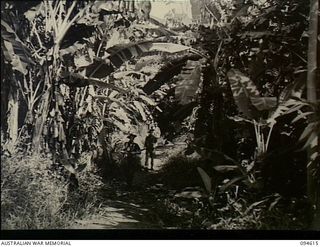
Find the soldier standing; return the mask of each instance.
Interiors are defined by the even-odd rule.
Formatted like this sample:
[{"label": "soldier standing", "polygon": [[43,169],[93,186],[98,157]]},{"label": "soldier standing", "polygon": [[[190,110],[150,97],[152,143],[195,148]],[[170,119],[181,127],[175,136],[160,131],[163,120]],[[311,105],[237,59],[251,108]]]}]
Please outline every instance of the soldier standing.
[{"label": "soldier standing", "polygon": [[134,142],[136,135],[132,134],[128,134],[129,141],[125,143],[124,147],[125,157],[125,173],[127,185],[130,186],[132,185],[134,174],[136,171],[140,169],[140,158],[138,155],[142,154],[140,148],[138,144]]},{"label": "soldier standing", "polygon": [[150,129],[149,131],[149,135],[146,137],[145,142],[146,155],[145,160],[145,165],[147,168],[149,167],[148,162],[150,157],[151,163],[151,170],[153,170],[154,162],[154,145],[157,141],[156,137],[153,134],[153,129]]}]

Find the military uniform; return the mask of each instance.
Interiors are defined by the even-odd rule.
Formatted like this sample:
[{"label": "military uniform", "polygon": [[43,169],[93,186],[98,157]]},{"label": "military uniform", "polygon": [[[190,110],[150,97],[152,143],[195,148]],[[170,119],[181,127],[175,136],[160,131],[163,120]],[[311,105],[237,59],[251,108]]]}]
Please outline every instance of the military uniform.
[{"label": "military uniform", "polygon": [[145,162],[145,166],[148,167],[148,163],[149,157],[151,160],[151,169],[153,169],[154,163],[154,144],[155,144],[157,140],[155,136],[150,132],[150,134],[146,137],[145,142],[146,155]]},{"label": "military uniform", "polygon": [[[134,138],[129,141],[130,142],[125,143],[124,147],[124,151],[126,156],[125,158],[125,162],[124,166],[125,172],[126,181],[128,186],[131,186],[133,181],[134,173],[140,169],[140,157],[137,155],[141,154],[141,151],[139,145],[134,142],[133,141]],[[135,137],[134,135],[130,135],[129,138],[131,137]]]}]

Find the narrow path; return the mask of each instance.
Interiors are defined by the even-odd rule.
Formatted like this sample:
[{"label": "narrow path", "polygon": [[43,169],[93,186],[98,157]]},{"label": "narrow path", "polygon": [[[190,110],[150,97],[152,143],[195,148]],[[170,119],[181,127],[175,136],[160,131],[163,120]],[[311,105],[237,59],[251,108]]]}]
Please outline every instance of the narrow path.
[{"label": "narrow path", "polygon": [[133,182],[133,187],[128,190],[124,182],[115,181],[115,180],[106,185],[100,195],[103,199],[102,205],[98,208],[97,213],[90,216],[84,220],[78,220],[72,228],[75,229],[152,229],[159,229],[163,227],[163,224],[156,212],[155,204],[155,200],[157,200],[157,186],[152,186],[150,183],[157,174],[157,171],[141,171],[136,173]]},{"label": "narrow path", "polygon": [[[103,213],[103,216],[99,215],[92,215],[89,219],[76,221],[76,225],[72,226],[73,229],[157,229],[166,228],[157,211],[159,210],[157,207],[156,200],[159,200],[158,195],[158,191],[159,187],[150,185],[150,182],[161,168],[170,155],[168,155],[168,151],[172,155],[177,153],[182,146],[177,147],[172,147],[162,151],[162,155],[154,159],[154,171],[144,171],[137,173],[134,179],[134,183],[139,184],[143,183],[147,185],[146,187],[141,187],[132,191],[129,191],[122,186],[117,186],[114,188],[115,192],[112,197],[110,194],[105,196],[104,202],[100,209]],[[145,163],[143,159],[141,163]]]},{"label": "narrow path", "polygon": [[141,206],[141,205],[119,200],[109,200],[104,203],[109,205],[103,207],[104,212],[104,216],[96,215],[92,215],[91,219],[79,221],[75,222],[78,224],[73,229],[161,229],[162,227],[161,222],[156,220],[156,215],[147,208]]}]

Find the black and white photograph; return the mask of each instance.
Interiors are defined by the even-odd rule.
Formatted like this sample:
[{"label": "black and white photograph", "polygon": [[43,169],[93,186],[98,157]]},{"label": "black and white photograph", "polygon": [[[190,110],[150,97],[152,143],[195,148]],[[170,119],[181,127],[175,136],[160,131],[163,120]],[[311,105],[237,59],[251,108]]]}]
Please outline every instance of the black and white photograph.
[{"label": "black and white photograph", "polygon": [[319,153],[320,115],[320,43],[319,0],[85,0],[77,1],[55,0],[1,1],[1,230],[79,230],[102,231],[153,230],[204,230],[213,232],[222,230],[305,231],[320,231],[320,157]]}]

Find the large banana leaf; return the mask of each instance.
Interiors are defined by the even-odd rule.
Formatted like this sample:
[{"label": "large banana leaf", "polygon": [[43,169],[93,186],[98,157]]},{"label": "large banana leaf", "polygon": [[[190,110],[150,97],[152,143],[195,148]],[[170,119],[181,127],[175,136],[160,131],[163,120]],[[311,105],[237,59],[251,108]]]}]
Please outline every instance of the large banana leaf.
[{"label": "large banana leaf", "polygon": [[107,60],[94,61],[93,64],[89,65],[86,70],[86,75],[91,77],[102,78],[107,76],[118,68],[124,63],[132,58],[140,56],[145,53],[150,52],[160,52],[169,53],[174,54],[172,53],[186,52],[190,51],[191,52],[195,52],[191,47],[172,43],[163,43],[155,41],[145,41],[143,42],[126,44],[124,45],[114,46],[106,50],[110,55],[105,59]]},{"label": "large banana leaf", "polygon": [[167,62],[160,70],[151,80],[147,82],[143,89],[146,94],[150,94],[158,89],[164,84],[168,82],[175,76],[179,74],[184,66],[186,65],[187,61],[192,60],[197,60],[201,57],[200,56],[196,54],[191,54],[193,55],[188,55],[181,57],[177,58]]},{"label": "large banana leaf", "polygon": [[194,61],[188,60],[186,64],[183,68],[182,72],[179,76],[179,79],[175,90],[175,94],[181,104],[187,104],[193,101],[194,101],[196,94],[197,91],[201,81],[201,62],[199,61]]},{"label": "large banana leaf", "polygon": [[27,67],[32,64],[35,64],[33,60],[31,58],[31,53],[27,47],[19,38],[16,34],[15,32],[5,21],[1,20],[1,47],[3,51],[6,60],[7,59],[11,64],[13,69],[25,74],[27,73]]}]

